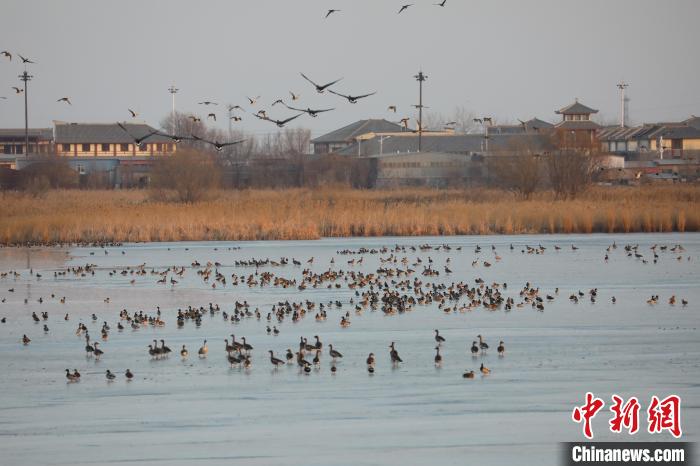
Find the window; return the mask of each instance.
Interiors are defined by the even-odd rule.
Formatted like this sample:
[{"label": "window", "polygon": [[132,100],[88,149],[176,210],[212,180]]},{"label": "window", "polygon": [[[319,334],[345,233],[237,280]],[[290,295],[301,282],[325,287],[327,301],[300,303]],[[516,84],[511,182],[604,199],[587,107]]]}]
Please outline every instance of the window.
[{"label": "window", "polygon": [[123,152],[128,152],[129,150],[129,144],[125,144],[124,143],[120,144],[120,150]]},{"label": "window", "polygon": [[66,152],[70,152],[71,150],[71,144],[64,144],[66,143],[62,144],[62,151]]},{"label": "window", "polygon": [[81,150],[84,152],[89,152],[90,150],[90,144],[83,144],[80,146],[82,146]]},{"label": "window", "polygon": [[4,145],[3,148],[3,153],[6,154],[11,154],[12,152],[12,146],[10,145]]},{"label": "window", "polygon": [[104,152],[109,152],[110,150],[110,144],[101,144],[101,151]]},{"label": "window", "polygon": [[15,145],[15,154],[23,154],[23,146],[21,145]]}]

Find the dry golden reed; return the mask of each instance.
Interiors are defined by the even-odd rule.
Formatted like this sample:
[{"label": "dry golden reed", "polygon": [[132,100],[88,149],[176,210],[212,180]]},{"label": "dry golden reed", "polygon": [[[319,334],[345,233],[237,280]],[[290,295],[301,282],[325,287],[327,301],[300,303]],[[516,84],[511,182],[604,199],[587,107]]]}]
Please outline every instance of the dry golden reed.
[{"label": "dry golden reed", "polygon": [[538,193],[527,201],[504,191],[483,189],[457,190],[406,189],[394,190],[354,190],[344,188],[220,191],[209,200],[191,204],[169,203],[150,199],[146,191],[90,191],[68,190],[51,191],[45,198],[39,199],[13,192],[0,195],[0,243],[6,245],[37,243],[129,242],[201,240],[269,240],[314,239],[322,237],[564,233],[690,232],[700,231],[700,186],[649,186],[643,187],[599,187],[591,189],[575,200],[558,201],[549,193]]}]

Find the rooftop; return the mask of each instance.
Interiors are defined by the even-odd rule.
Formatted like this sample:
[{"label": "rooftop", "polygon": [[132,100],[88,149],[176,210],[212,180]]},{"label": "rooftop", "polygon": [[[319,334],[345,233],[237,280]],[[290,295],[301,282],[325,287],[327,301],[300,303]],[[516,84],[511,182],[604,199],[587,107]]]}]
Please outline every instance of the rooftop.
[{"label": "rooftop", "polygon": [[[121,123],[128,131],[128,133],[121,128],[117,123],[72,123],[55,121],[55,143],[59,144],[64,143],[110,143],[114,144],[125,143],[134,143],[136,138],[142,138],[156,129],[144,123],[137,123],[125,122]],[[143,141],[149,143],[154,142],[161,143],[172,142],[172,139],[159,135],[154,135]]]},{"label": "rooftop", "polygon": [[360,135],[372,132],[376,133],[389,132],[398,132],[402,131],[402,126],[396,123],[391,122],[384,119],[368,119],[361,120],[311,140],[313,144],[333,143],[344,142],[352,142],[354,138]]},{"label": "rooftop", "polygon": [[582,104],[577,100],[575,102],[561,109],[556,111],[557,114],[568,115],[587,114],[591,114],[598,113],[598,110],[594,109]]}]

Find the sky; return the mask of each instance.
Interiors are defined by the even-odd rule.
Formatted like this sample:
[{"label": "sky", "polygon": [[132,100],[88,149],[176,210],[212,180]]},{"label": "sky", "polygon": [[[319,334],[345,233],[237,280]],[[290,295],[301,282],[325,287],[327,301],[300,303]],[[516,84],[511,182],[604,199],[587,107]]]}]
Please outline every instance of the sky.
[{"label": "sky", "polygon": [[[406,0],[113,0],[2,0],[0,7],[0,48],[14,54],[12,62],[0,56],[0,101],[0,128],[24,127],[23,98],[12,91],[23,69],[17,53],[36,61],[27,70],[35,77],[29,84],[30,127],[49,127],[52,120],[79,122],[108,122],[129,120],[129,107],[139,113],[139,118],[156,127],[172,108],[168,86],[177,86],[176,109],[205,117],[212,110],[196,103],[207,100],[216,101],[217,127],[227,129],[226,104],[240,105],[250,112],[264,108],[272,118],[284,119],[295,113],[270,104],[278,98],[289,99],[289,90],[302,95],[295,104],[303,108],[336,108],[316,118],[302,116],[289,126],[309,128],[315,137],[360,119],[414,117],[419,88],[413,76],[421,69],[429,76],[424,85],[424,106],[447,117],[458,106],[479,116],[492,116],[505,122],[536,117],[557,122],[554,111],[577,99],[600,111],[597,119],[608,124],[618,121],[620,108],[618,81],[628,82],[630,123],[677,120],[700,114],[700,28],[696,27],[700,11],[699,0],[447,0],[445,7],[434,6],[437,0],[409,0],[415,4],[401,14],[396,13]],[[378,93],[353,105],[334,95],[317,93],[299,72],[322,84],[343,77],[333,89],[345,94]],[[260,135],[278,130],[273,124],[242,113],[243,119],[233,127]],[[262,96],[255,106],[248,105],[246,97]],[[324,20],[328,8],[342,10]],[[389,104],[398,106],[396,115],[387,111]],[[73,105],[55,101],[68,96]]]}]

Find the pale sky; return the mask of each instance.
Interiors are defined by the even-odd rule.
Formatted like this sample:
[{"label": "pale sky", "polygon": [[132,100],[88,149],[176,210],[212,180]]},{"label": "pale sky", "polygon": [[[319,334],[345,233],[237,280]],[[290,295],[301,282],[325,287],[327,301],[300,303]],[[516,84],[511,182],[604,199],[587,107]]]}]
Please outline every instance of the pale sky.
[{"label": "pale sky", "polygon": [[[424,90],[424,105],[447,115],[458,105],[479,115],[515,120],[536,116],[550,121],[559,120],[553,111],[578,99],[600,111],[599,118],[615,122],[619,114],[618,81],[628,81],[629,117],[633,123],[678,120],[700,114],[700,27],[700,0],[448,0],[444,9],[433,5],[438,0],[409,0],[416,4],[398,16],[397,12],[404,0],[125,0],[0,0],[0,49],[14,53],[12,62],[0,56],[0,104],[0,127],[24,127],[23,98],[12,91],[23,69],[17,53],[38,62],[30,67],[30,127],[48,127],[53,119],[80,122],[109,122],[128,119],[127,107],[136,110],[142,119],[155,126],[171,111],[169,86],[174,83],[180,90],[177,96],[177,110],[206,116],[210,110],[196,103],[205,100],[217,101],[218,128],[228,128],[225,104],[238,104],[249,110],[267,108],[271,117],[282,119],[294,114],[270,103],[279,98],[289,99],[289,90],[302,94],[297,106],[337,109],[313,119],[303,115],[291,126],[311,128],[314,137],[364,117],[395,120],[416,114],[410,106],[417,103],[417,84],[413,78],[421,66],[429,77]],[[343,77],[334,89],[345,94],[378,93],[353,105],[332,94],[319,95],[298,73],[324,83]],[[258,134],[276,131],[275,125],[246,116],[235,127]],[[246,96],[262,96],[259,106],[249,107]],[[398,105],[397,115],[387,113],[387,105]],[[324,20],[328,8],[343,10]],[[70,96],[72,107],[55,100]]]}]

